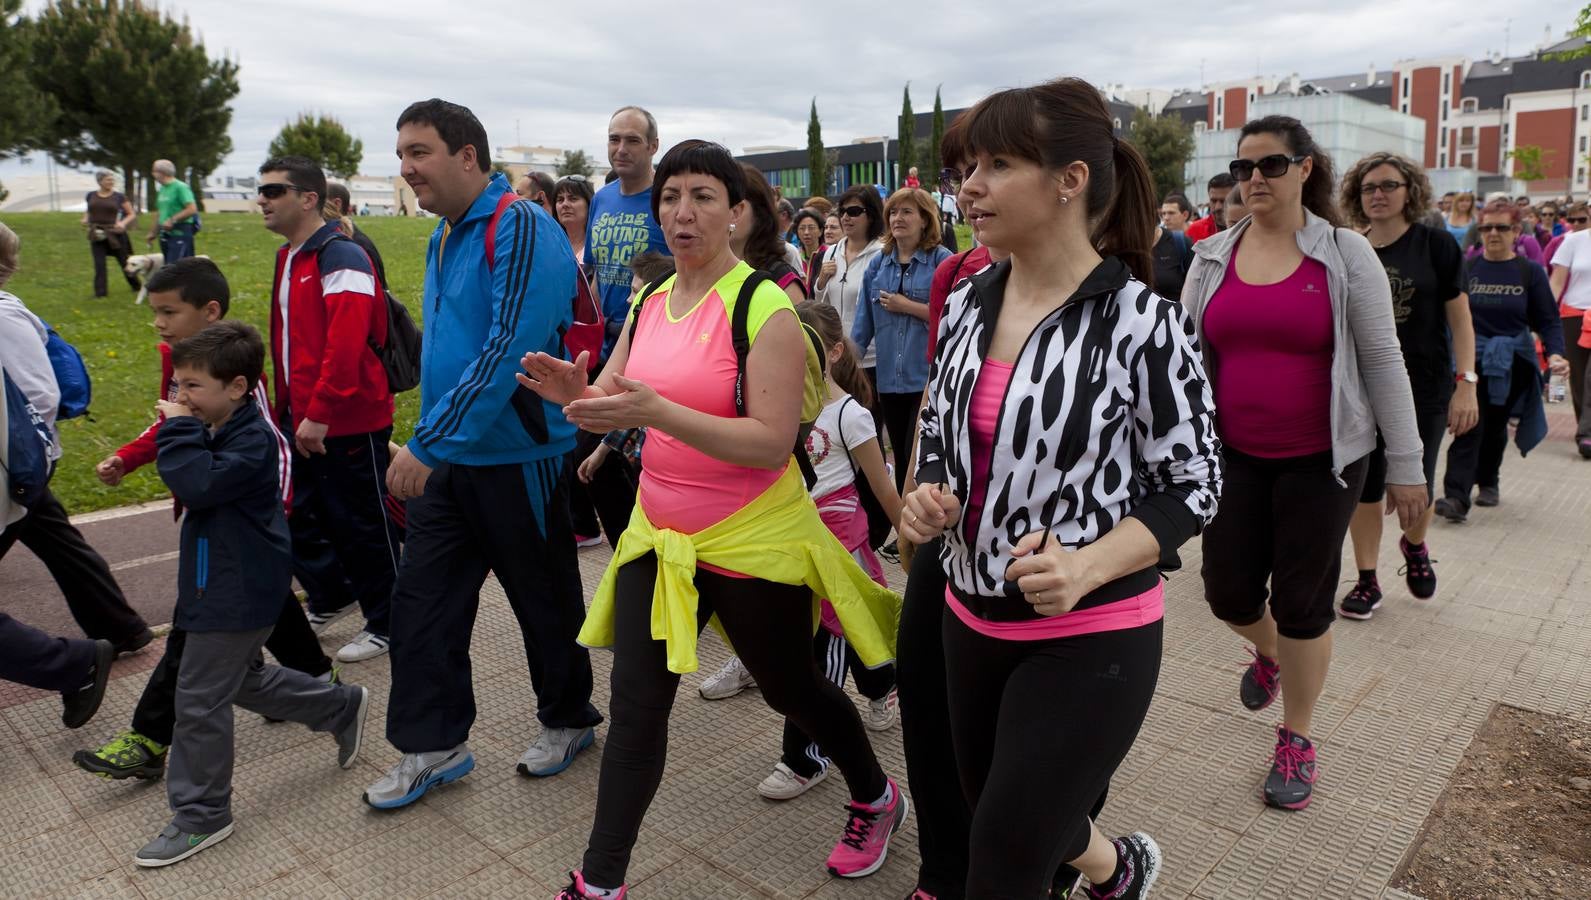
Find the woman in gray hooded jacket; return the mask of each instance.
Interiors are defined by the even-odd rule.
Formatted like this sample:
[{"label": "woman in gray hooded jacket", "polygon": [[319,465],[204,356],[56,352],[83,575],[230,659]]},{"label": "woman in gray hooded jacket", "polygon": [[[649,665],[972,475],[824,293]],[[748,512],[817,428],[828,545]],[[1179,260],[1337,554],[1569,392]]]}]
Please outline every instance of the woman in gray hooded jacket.
[{"label": "woman in gray hooded jacket", "polygon": [[1240,184],[1250,218],[1198,244],[1181,299],[1193,317],[1214,395],[1226,484],[1218,513],[1203,534],[1205,596],[1216,616],[1252,644],[1253,662],[1241,677],[1240,698],[1249,710],[1265,709],[1281,691],[1285,709],[1263,798],[1271,806],[1300,810],[1309,804],[1317,769],[1310,728],[1327,673],[1342,544],[1355,509],[1379,426],[1387,445],[1387,507],[1406,528],[1428,503],[1412,397],[1394,324],[1389,283],[1368,240],[1337,223],[1330,161],[1298,120],[1277,116],[1252,121],[1243,128],[1231,172]]}]

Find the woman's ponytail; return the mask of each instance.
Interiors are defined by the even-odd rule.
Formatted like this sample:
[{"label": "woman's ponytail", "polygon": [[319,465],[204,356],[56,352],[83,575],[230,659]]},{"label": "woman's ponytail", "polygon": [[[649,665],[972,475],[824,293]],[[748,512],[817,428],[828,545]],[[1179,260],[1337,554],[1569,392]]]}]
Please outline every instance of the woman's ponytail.
[{"label": "woman's ponytail", "polygon": [[1098,223],[1093,239],[1098,252],[1103,256],[1116,256],[1124,262],[1136,278],[1153,288],[1153,259],[1152,250],[1158,221],[1154,187],[1146,161],[1133,145],[1113,138],[1112,163],[1114,182],[1113,196],[1107,213]]}]

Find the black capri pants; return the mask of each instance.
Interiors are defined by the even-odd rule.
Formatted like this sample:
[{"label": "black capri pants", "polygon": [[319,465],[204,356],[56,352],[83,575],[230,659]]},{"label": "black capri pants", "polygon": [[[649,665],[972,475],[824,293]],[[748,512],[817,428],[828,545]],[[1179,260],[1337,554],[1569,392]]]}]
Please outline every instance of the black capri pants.
[{"label": "black capri pants", "polygon": [[1263,618],[1267,601],[1281,637],[1298,640],[1316,639],[1328,630],[1335,617],[1334,606],[1343,542],[1364,487],[1368,458],[1357,460],[1342,471],[1343,487],[1332,474],[1330,452],[1280,459],[1252,457],[1228,446],[1223,448],[1224,482],[1219,512],[1203,533],[1203,577],[1206,599],[1218,619],[1237,626],[1251,625]]},{"label": "black capri pants", "polygon": [[[1428,502],[1433,501],[1437,467],[1444,435],[1447,427],[1447,410],[1416,410],[1416,422],[1423,448],[1422,464],[1428,490]],[[1384,439],[1378,429],[1376,449],[1366,457],[1366,478],[1360,497],[1360,503],[1379,503],[1384,499],[1386,471],[1385,446]]]}]

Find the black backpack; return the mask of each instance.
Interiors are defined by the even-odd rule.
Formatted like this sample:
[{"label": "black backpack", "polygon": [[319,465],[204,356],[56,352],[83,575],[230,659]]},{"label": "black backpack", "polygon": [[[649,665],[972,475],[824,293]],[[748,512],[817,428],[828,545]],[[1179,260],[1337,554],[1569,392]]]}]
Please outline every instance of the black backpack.
[{"label": "black backpack", "polygon": [[[372,333],[367,339],[368,345],[382,365],[391,392],[395,394],[411,390],[419,386],[423,334],[403,304],[376,278],[374,265],[363,248],[359,248],[371,265],[372,277],[385,302],[387,334],[385,342],[378,342]],[[352,241],[345,235],[338,233],[326,241],[317,253],[323,253],[326,247],[338,240]]]}]

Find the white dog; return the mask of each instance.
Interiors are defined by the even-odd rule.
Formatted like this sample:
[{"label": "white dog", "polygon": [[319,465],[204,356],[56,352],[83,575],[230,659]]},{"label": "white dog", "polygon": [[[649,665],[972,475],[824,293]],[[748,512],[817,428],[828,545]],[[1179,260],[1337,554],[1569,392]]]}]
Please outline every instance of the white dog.
[{"label": "white dog", "polygon": [[[158,253],[134,255],[129,258],[124,268],[127,274],[138,278],[141,284],[146,281],[148,277],[165,264],[164,256]],[[143,303],[148,295],[148,287],[142,286],[135,300],[135,305]],[[198,258],[208,259],[208,256],[198,255]]]}]

